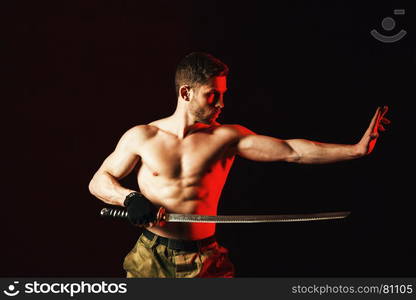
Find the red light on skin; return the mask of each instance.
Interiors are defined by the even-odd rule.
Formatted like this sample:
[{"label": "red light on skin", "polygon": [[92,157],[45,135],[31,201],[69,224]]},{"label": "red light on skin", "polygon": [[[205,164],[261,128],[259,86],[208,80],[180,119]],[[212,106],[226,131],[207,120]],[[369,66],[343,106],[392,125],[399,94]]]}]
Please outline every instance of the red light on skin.
[{"label": "red light on skin", "polygon": [[218,91],[222,93],[222,94],[226,92],[227,88],[226,83],[226,76],[217,76],[212,79],[212,83]]},{"label": "red light on skin", "polygon": [[217,76],[213,78],[212,78],[209,84],[211,88],[208,92],[209,96],[208,100],[208,104],[213,105],[220,108],[224,107],[223,97],[225,92],[227,91],[226,80],[226,76]]}]

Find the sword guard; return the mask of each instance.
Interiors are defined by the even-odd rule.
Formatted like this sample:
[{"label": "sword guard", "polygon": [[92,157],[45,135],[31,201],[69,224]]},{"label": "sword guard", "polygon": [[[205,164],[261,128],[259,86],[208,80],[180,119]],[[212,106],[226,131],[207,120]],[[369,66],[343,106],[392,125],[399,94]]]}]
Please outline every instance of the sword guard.
[{"label": "sword guard", "polygon": [[161,206],[158,211],[157,213],[156,220],[156,224],[161,225],[159,226],[164,226],[166,223],[165,219],[166,215],[166,210],[165,208]]}]

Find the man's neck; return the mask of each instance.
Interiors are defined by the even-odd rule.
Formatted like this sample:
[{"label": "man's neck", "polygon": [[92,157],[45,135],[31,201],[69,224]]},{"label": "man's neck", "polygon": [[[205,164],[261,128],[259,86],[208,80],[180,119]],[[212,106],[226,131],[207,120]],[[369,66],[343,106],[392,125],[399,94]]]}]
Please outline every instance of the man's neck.
[{"label": "man's neck", "polygon": [[179,139],[183,139],[188,135],[192,134],[192,133],[202,129],[211,127],[214,124],[207,124],[199,122],[192,116],[187,112],[185,108],[178,105],[175,111],[171,116],[172,124],[172,129]]}]

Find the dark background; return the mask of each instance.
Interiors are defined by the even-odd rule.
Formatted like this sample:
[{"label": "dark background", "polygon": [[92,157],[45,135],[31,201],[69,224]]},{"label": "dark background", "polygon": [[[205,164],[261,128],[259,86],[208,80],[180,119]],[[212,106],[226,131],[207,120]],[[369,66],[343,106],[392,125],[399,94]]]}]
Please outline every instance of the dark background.
[{"label": "dark background", "polygon": [[[387,104],[392,123],[379,140],[372,155],[358,160],[326,165],[299,165],[283,163],[259,163],[237,158],[224,188],[218,214],[267,214],[351,210],[351,216],[344,220],[305,223],[255,224],[223,224],[217,226],[218,240],[227,247],[240,277],[334,276],[415,276],[416,249],[414,245],[414,172],[410,165],[413,161],[412,132],[415,69],[414,14],[409,1],[282,1],[276,2],[208,1],[50,1],[2,1],[2,25],[3,72],[6,76],[3,103],[3,165],[1,225],[2,235],[0,276],[124,276],[122,262],[140,234],[139,230],[122,221],[101,219],[98,211],[105,205],[88,193],[89,180],[126,130],[135,125],[146,123],[173,113],[176,103],[173,80],[176,63],[190,51],[209,51],[230,66],[230,72],[224,110],[219,122],[241,124],[258,133],[283,138],[299,138],[336,143],[356,143],[365,131],[377,106]],[[404,28],[408,33],[401,41],[385,45],[369,35],[371,28],[389,36]],[[396,20],[396,28],[390,32],[383,31],[380,20],[389,16]],[[407,9],[404,16],[392,15],[395,8]],[[134,177],[123,180],[124,185],[135,186]]]}]

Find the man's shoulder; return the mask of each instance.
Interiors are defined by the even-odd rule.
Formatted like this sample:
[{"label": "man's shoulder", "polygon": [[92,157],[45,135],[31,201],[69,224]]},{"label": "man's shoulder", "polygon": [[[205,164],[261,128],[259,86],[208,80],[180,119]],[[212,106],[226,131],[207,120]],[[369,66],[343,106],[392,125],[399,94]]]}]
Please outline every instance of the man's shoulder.
[{"label": "man's shoulder", "polygon": [[217,130],[231,134],[241,137],[252,134],[254,134],[254,132],[243,126],[238,124],[218,124]]},{"label": "man's shoulder", "polygon": [[153,126],[146,124],[148,125],[137,125],[127,130],[124,135],[125,138],[130,140],[145,140],[150,138],[156,134],[157,132],[157,127]]},{"label": "man's shoulder", "polygon": [[163,129],[161,130],[166,130],[171,127],[172,127],[172,121],[171,117],[167,117],[165,118],[159,119],[151,122],[147,124],[149,132],[156,133],[158,130]]}]

